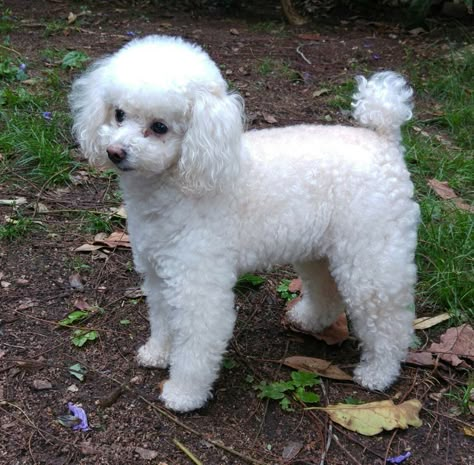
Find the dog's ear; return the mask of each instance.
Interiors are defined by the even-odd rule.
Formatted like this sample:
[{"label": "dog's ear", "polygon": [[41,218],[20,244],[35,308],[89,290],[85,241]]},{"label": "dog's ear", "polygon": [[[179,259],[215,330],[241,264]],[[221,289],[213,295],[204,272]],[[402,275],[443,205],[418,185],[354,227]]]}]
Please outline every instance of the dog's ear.
[{"label": "dog's ear", "polygon": [[80,145],[85,156],[91,163],[100,165],[100,156],[103,156],[103,148],[100,144],[100,140],[99,127],[105,123],[108,112],[108,108],[105,103],[103,96],[103,92],[106,81],[105,71],[109,61],[107,58],[97,62],[84,74],[73,83],[71,92],[69,96],[69,101],[73,117],[73,125],[72,130],[73,134]]},{"label": "dog's ear", "polygon": [[243,128],[243,101],[239,95],[222,92],[221,95],[202,90],[197,96],[192,104],[189,124],[183,141],[181,157],[179,163],[179,169],[184,188],[192,192],[200,193],[213,191],[231,183],[238,175],[240,168],[241,139]]}]

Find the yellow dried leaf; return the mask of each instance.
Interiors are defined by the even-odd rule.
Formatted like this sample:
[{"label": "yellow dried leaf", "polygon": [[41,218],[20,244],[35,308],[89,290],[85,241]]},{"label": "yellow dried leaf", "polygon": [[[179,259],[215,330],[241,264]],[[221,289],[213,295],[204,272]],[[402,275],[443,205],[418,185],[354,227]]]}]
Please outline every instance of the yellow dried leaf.
[{"label": "yellow dried leaf", "polygon": [[465,426],[463,429],[465,435],[470,437],[474,437],[474,427],[469,426]]},{"label": "yellow dried leaf", "polygon": [[412,399],[396,405],[390,400],[380,401],[357,405],[339,404],[333,405],[329,405],[325,408],[314,408],[320,410],[325,410],[333,421],[350,430],[368,436],[373,436],[385,430],[392,430],[396,428],[406,429],[410,426],[418,427],[422,425],[422,421],[419,417],[419,412],[422,406],[421,402],[416,399]]}]

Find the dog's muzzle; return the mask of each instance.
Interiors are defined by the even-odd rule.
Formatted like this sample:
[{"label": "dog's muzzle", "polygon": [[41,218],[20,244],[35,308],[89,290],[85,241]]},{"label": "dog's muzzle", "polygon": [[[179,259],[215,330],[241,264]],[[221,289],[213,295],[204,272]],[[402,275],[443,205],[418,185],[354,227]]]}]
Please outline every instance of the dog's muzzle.
[{"label": "dog's muzzle", "polygon": [[119,145],[111,145],[106,149],[108,156],[108,157],[113,163],[118,165],[119,164],[125,160],[127,156],[127,153],[123,147]]}]

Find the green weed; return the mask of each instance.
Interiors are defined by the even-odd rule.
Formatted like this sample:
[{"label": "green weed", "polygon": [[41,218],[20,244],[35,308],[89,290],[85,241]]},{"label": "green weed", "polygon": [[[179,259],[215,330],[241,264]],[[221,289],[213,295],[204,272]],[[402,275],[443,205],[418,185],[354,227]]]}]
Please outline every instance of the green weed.
[{"label": "green weed", "polygon": [[[474,215],[458,208],[453,202],[440,199],[427,185],[427,180],[434,179],[446,182],[466,204],[472,203],[474,191],[474,138],[472,128],[474,124],[474,97],[469,90],[474,78],[474,55],[466,54],[462,58],[438,60],[424,66],[422,70],[413,69],[413,77],[418,94],[419,105],[424,104],[433,107],[433,100],[436,104],[434,117],[412,123],[418,130],[405,129],[405,141],[408,148],[406,156],[416,189],[416,195],[421,207],[422,220],[419,230],[417,261],[419,277],[417,292],[422,301],[422,305],[432,306],[451,312],[453,325],[467,320],[474,321]],[[447,70],[440,74],[439,69]]]},{"label": "green weed", "polygon": [[91,234],[105,233],[109,233],[113,232],[118,226],[123,226],[123,222],[121,218],[115,217],[111,214],[107,213],[91,212],[85,212],[83,216],[83,220],[84,224],[83,229],[87,232]]},{"label": "green weed", "polygon": [[89,59],[88,55],[83,52],[79,51],[69,51],[63,58],[61,64],[62,68],[67,69],[82,69],[85,65]]},{"label": "green weed", "polygon": [[8,241],[12,242],[20,239],[24,237],[38,227],[38,223],[34,221],[30,218],[22,216],[18,211],[15,216],[7,218],[6,223],[0,226],[0,240]]},{"label": "green weed", "polygon": [[0,12],[0,35],[7,34],[13,30],[14,26],[13,22],[12,13],[10,9],[8,8],[3,8],[3,1],[0,5],[2,9]]},{"label": "green weed", "polygon": [[317,403],[321,400],[319,395],[306,389],[319,385],[320,381],[316,374],[298,371],[291,372],[291,379],[288,381],[281,381],[269,383],[263,381],[254,388],[259,391],[258,397],[263,399],[267,398],[279,401],[281,408],[286,411],[293,411],[291,404],[291,398],[304,403]]},{"label": "green weed", "polygon": [[278,293],[282,299],[288,302],[294,299],[298,296],[298,293],[292,292],[291,292],[289,288],[291,283],[291,280],[287,279],[283,279],[277,288]]}]

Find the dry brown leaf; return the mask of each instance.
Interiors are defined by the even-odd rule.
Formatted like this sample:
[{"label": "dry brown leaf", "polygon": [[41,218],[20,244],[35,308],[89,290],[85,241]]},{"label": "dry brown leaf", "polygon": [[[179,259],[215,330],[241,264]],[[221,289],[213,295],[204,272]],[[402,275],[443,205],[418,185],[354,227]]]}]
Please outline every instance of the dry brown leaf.
[{"label": "dry brown leaf", "polygon": [[78,297],[80,298],[75,299],[73,305],[76,309],[81,310],[87,310],[91,308],[91,305],[87,303],[85,299],[82,297]]},{"label": "dry brown leaf", "polygon": [[428,349],[428,351],[438,355],[442,360],[446,361],[455,367],[460,366],[466,368],[470,368],[470,365],[464,360],[462,358],[474,361],[474,330],[469,324],[465,324],[458,327],[448,329],[440,338],[440,343],[433,343]]},{"label": "dry brown leaf", "polygon": [[456,207],[465,211],[474,212],[474,207],[466,203],[461,199],[457,196],[453,189],[449,187],[448,183],[446,182],[439,181],[435,179],[428,179],[427,183],[436,193],[441,199],[446,200],[452,200]]},{"label": "dry brown leaf", "polygon": [[410,351],[407,355],[405,362],[408,363],[420,366],[434,366],[435,361],[431,352],[425,352],[427,351],[419,352],[412,352]]},{"label": "dry brown leaf", "polygon": [[427,329],[449,319],[450,315],[447,313],[443,313],[432,317],[423,317],[415,319],[413,323],[413,328],[416,330],[420,330]]},{"label": "dry brown leaf", "polygon": [[277,123],[277,119],[272,115],[271,114],[263,113],[263,117],[266,122],[270,124],[275,124]]},{"label": "dry brown leaf", "polygon": [[283,364],[297,370],[305,371],[317,374],[323,377],[339,380],[352,380],[351,376],[329,361],[317,358],[301,356],[294,356],[283,359]]},{"label": "dry brown leaf", "polygon": [[112,233],[104,239],[100,240],[95,240],[94,243],[98,245],[103,244],[110,248],[122,247],[126,248],[130,248],[131,246],[128,235],[125,232],[117,231]]},{"label": "dry brown leaf", "polygon": [[116,231],[108,236],[104,233],[100,233],[95,236],[93,244],[85,244],[73,250],[76,252],[91,252],[96,251],[100,249],[107,248],[114,249],[118,247],[127,248],[131,248],[128,235],[121,231]]}]

